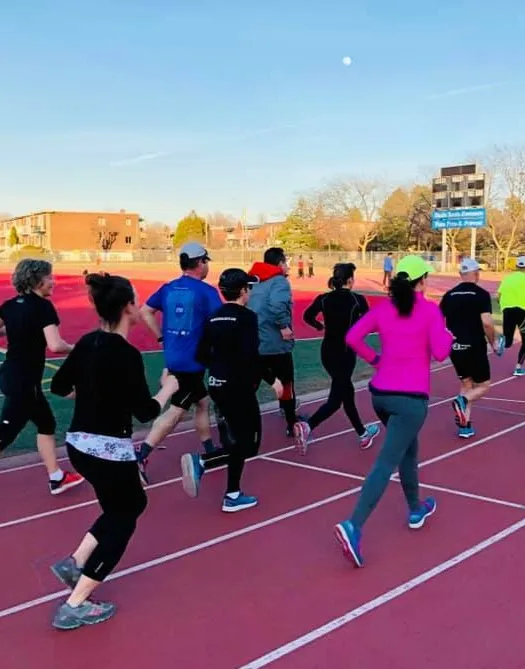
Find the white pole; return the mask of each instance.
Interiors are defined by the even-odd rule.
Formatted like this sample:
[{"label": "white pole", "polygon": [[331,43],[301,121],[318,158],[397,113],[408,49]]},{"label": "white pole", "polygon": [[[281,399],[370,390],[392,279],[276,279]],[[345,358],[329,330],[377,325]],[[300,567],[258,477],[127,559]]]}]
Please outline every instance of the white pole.
[{"label": "white pole", "polygon": [[447,247],[446,234],[446,230],[444,227],[442,230],[442,272],[445,273],[447,269]]},{"label": "white pole", "polygon": [[470,257],[475,259],[476,255],[476,245],[477,229],[472,227],[471,232],[471,246]]}]

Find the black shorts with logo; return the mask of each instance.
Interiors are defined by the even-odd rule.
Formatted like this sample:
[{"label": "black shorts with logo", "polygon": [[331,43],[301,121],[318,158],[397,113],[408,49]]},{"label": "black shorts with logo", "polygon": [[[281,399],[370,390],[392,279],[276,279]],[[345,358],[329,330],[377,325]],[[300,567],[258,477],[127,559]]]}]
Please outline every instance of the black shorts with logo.
[{"label": "black shorts with logo", "polygon": [[463,380],[470,379],[475,383],[483,383],[490,380],[490,365],[488,355],[487,347],[480,345],[462,345],[456,342],[453,346],[450,356],[451,361],[459,379]]},{"label": "black shorts with logo", "polygon": [[204,382],[204,372],[179,372],[170,370],[170,374],[176,377],[179,384],[178,390],[172,395],[171,404],[188,412],[192,405],[197,403],[209,395]]}]

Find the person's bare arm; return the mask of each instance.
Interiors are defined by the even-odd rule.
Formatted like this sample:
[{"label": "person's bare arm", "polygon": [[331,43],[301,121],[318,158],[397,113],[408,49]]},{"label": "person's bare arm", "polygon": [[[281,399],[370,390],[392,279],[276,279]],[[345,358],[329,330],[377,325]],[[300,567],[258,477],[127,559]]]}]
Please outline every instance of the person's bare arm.
[{"label": "person's bare arm", "polygon": [[47,346],[50,351],[54,353],[69,353],[73,348],[74,346],[64,341],[60,334],[59,327],[53,324],[45,327],[43,330]]},{"label": "person's bare arm", "polygon": [[496,334],[493,317],[491,313],[482,313],[481,316],[483,326],[486,337],[493,350],[496,344]]},{"label": "person's bare arm", "polygon": [[158,341],[161,337],[161,331],[155,315],[157,310],[147,305],[143,305],[141,309],[141,314],[144,321],[146,325],[155,336]]}]

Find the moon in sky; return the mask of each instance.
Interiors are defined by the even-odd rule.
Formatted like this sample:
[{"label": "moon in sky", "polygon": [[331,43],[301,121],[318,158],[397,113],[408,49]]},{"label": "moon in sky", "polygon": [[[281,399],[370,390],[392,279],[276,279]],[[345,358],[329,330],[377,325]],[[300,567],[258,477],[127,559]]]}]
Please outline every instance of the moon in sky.
[{"label": "moon in sky", "polygon": [[352,62],[352,60],[349,56],[345,56],[342,60],[343,64],[346,66],[350,66]]}]

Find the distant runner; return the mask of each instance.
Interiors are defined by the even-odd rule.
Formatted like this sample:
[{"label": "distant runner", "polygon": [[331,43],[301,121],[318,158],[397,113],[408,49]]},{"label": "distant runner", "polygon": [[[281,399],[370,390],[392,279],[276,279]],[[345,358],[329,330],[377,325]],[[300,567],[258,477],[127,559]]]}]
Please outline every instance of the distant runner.
[{"label": "distant runner", "polygon": [[[352,381],[352,376],[356,363],[356,353],[346,345],[345,337],[348,331],[368,310],[368,303],[361,294],[353,292],[355,265],[351,263],[339,263],[334,266],[333,275],[329,281],[330,291],[317,296],[313,302],[305,311],[303,317],[307,324],[319,331],[324,331],[324,337],[321,346],[321,359],[323,366],[331,378],[330,392],[327,400],[309,419],[296,423],[294,430],[298,451],[304,455],[307,449],[307,444],[313,430],[335,413],[343,404],[344,410],[358,437],[362,449],[369,448],[380,430],[377,425],[365,426],[362,422],[355,403],[355,391]],[[323,324],[317,319],[320,314],[323,318]]]},{"label": "distant runner", "polygon": [[487,340],[494,351],[499,355],[503,353],[504,339],[496,334],[492,313],[491,297],[489,292],[479,286],[480,264],[473,258],[464,258],[460,265],[461,282],[446,293],[441,300],[440,307],[446,321],[447,327],[455,337],[450,358],[461,384],[460,392],[453,402],[453,406],[459,427],[458,436],[462,438],[471,438],[475,433],[470,419],[472,403],[484,396],[489,389],[491,376],[487,348]]},{"label": "distant runner", "polygon": [[516,271],[509,274],[503,279],[499,287],[498,292],[499,301],[503,316],[503,332],[505,339],[505,348],[510,348],[513,344],[514,334],[517,327],[521,338],[521,346],[518,355],[518,359],[514,372],[514,376],[525,376],[525,370],[523,367],[525,360],[525,256],[521,256],[517,259],[516,266]]}]

